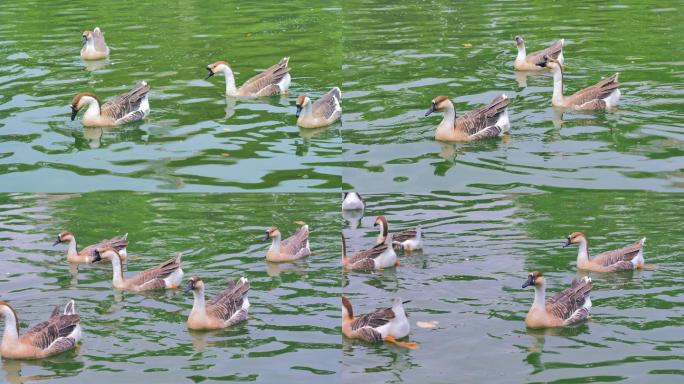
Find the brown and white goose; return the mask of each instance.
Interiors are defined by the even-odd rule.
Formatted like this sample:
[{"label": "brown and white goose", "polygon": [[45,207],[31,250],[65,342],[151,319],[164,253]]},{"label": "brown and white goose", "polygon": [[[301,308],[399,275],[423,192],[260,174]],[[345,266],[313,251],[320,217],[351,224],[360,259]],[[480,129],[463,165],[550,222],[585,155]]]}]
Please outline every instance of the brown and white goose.
[{"label": "brown and white goose", "polygon": [[416,342],[404,342],[397,340],[408,336],[410,332],[410,323],[405,313],[402,300],[396,297],[391,308],[387,308],[377,309],[372,312],[355,317],[351,303],[347,297],[342,295],[342,331],[345,336],[349,338],[362,340],[372,342],[386,341],[399,346],[413,349],[417,347]]},{"label": "brown and white goose", "polygon": [[642,269],[645,263],[643,255],[643,249],[646,237],[632,244],[622,248],[608,251],[601,253],[590,259],[588,249],[588,242],[586,236],[581,232],[574,232],[567,237],[566,243],[562,246],[567,247],[573,244],[578,244],[577,268],[597,272],[610,272],[624,270]]},{"label": "brown and white goose", "polygon": [[514,62],[514,69],[521,71],[541,71],[546,69],[537,65],[543,58],[545,56],[558,60],[561,64],[564,63],[563,49],[564,45],[564,38],[553,43],[548,47],[542,50],[534,52],[528,55],[526,53],[525,44],[524,39],[520,36],[516,36],[515,41],[518,49],[518,53]]},{"label": "brown and white goose", "polygon": [[22,335],[19,335],[19,321],[15,310],[6,301],[0,301],[0,314],[5,318],[5,327],[0,348],[0,354],[3,358],[20,359],[40,359],[58,354],[74,348],[81,337],[80,317],[75,311],[75,304],[72,300],[67,303],[63,312],[61,314],[59,306],[55,307],[49,319],[32,327]]},{"label": "brown and white goose", "polygon": [[358,192],[343,192],[342,199],[343,199],[342,204],[342,210],[344,211],[365,210],[366,203]]},{"label": "brown and white goose", "polygon": [[93,31],[85,30],[82,35],[82,48],[79,55],[85,60],[98,60],[107,58],[109,54],[109,48],[106,43],[104,38],[104,34],[98,26]]},{"label": "brown and white goose", "polygon": [[181,255],[180,253],[175,257],[156,266],[143,271],[128,279],[124,278],[121,257],[112,247],[104,250],[96,250],[96,260],[111,258],[113,272],[112,285],[116,288],[121,290],[136,291],[144,291],[158,289],[174,289],[178,287],[182,281],[183,271],[181,268]]},{"label": "brown and white goose", "polygon": [[522,286],[522,289],[533,285],[535,292],[534,301],[526,317],[525,322],[528,327],[533,328],[548,328],[566,326],[585,320],[589,315],[592,304],[589,296],[592,288],[592,283],[590,278],[586,276],[580,279],[574,279],[570,287],[558,293],[550,298],[546,298],[545,293],[546,286],[544,277],[541,272],[536,271],[529,274],[528,278]]},{"label": "brown and white goose", "polygon": [[267,252],[266,260],[273,262],[286,262],[296,260],[310,255],[309,240],[309,229],[308,225],[302,225],[291,237],[281,240],[281,233],[277,227],[271,227],[267,229],[265,239],[272,239],[272,243]]},{"label": "brown and white goose", "polygon": [[79,93],[72,100],[70,104],[71,112],[71,120],[73,121],[80,110],[85,107],[88,107],[82,118],[82,122],[84,126],[92,127],[105,126],[116,126],[140,120],[147,116],[150,112],[150,108],[148,100],[148,93],[150,88],[144,80],[127,93],[115,96],[102,104],[95,94],[87,92]]},{"label": "brown and white goose", "polygon": [[424,114],[427,116],[438,110],[444,110],[444,117],[436,129],[435,134],[435,139],[439,141],[472,141],[492,137],[500,136],[511,128],[507,109],[510,101],[505,94],[498,96],[488,105],[468,112],[457,118],[454,106],[447,96],[438,96],[432,100],[431,108]]},{"label": "brown and white goose", "polygon": [[108,240],[103,240],[96,244],[90,245],[77,252],[77,245],[75,237],[70,231],[62,231],[53,245],[55,246],[61,243],[68,242],[67,261],[74,263],[92,263],[95,258],[95,250],[98,249],[114,248],[124,260],[127,258],[127,244],[128,246],[127,234],[122,236],[118,236]]},{"label": "brown and white goose", "polygon": [[554,80],[552,102],[553,106],[583,110],[611,109],[618,105],[621,93],[619,89],[620,85],[618,81],[619,72],[613,75],[600,81],[600,82],[587,88],[581,90],[568,97],[564,97],[563,66],[558,60],[546,56],[537,64],[541,67],[547,67],[552,70]]},{"label": "brown and white goose", "polygon": [[318,128],[328,126],[339,120],[342,112],[340,103],[341,97],[341,92],[338,87],[334,87],[327,93],[316,101],[312,103],[309,97],[305,95],[298,96],[296,103],[297,111],[296,113],[298,126],[305,128]]},{"label": "brown and white goose", "polygon": [[236,282],[229,280],[228,287],[209,300],[205,302],[204,289],[204,283],[197,275],[189,279],[185,291],[192,291],[194,298],[193,307],[187,320],[188,328],[198,330],[206,330],[226,328],[246,320],[250,304],[246,295],[250,289],[249,281],[243,277]]},{"label": "brown and white goose", "polygon": [[275,95],[287,92],[291,81],[291,77],[289,73],[290,68],[288,67],[289,57],[284,57],[279,63],[272,66],[261,73],[247,80],[240,88],[236,88],[235,78],[232,68],[224,61],[218,61],[207,66],[208,74],[207,79],[218,73],[224,73],[226,80],[226,95],[234,97],[263,97]]},{"label": "brown and white goose", "polygon": [[[420,227],[415,227],[417,228],[392,233],[392,243],[393,247],[401,250],[410,251],[421,249],[423,245],[422,236],[422,232]],[[374,226],[379,226],[380,231],[375,244],[380,244],[385,242],[387,238],[389,225],[385,216],[381,215],[376,218]]]},{"label": "brown and white goose", "polygon": [[383,243],[374,245],[372,248],[359,251],[350,257],[347,257],[346,248],[346,239],[342,234],[342,265],[344,269],[355,270],[379,270],[400,265],[392,245],[392,235],[389,235]]}]

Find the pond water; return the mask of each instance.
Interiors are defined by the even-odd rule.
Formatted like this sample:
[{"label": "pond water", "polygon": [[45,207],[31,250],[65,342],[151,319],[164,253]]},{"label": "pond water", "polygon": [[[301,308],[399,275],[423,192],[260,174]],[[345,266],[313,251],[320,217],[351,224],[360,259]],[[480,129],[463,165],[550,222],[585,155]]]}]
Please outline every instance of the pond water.
[{"label": "pond water", "polygon": [[[0,195],[0,298],[15,306],[23,331],[48,317],[54,305],[64,303],[73,298],[82,320],[83,338],[78,350],[35,362],[0,359],[0,382],[16,383],[51,378],[53,382],[181,382],[226,381],[290,382],[339,381],[340,335],[339,211],[337,194],[229,194],[154,194],[97,192],[71,195]],[[64,229],[72,231],[82,246],[119,234],[129,232],[127,275],[154,266],[180,252],[185,276],[200,275],[210,296],[225,288],[227,278],[247,277],[251,282],[249,320],[224,332],[188,332],[185,322],[193,303],[192,295],[181,290],[146,293],[117,293],[111,287],[111,266],[98,264],[73,268],[65,260],[66,246],[52,246],[57,234]],[[274,264],[264,261],[269,243],[263,241],[265,228],[275,224],[287,235],[299,227],[298,220],[310,224],[312,256],[294,263]]]},{"label": "pond water", "polygon": [[[375,308],[390,306],[394,296],[411,301],[405,305],[412,328],[409,340],[419,343],[418,349],[410,350],[386,344],[375,345],[344,339],[343,346],[342,383],[410,383],[497,382],[505,383],[538,382],[682,382],[684,364],[681,328],[684,324],[682,305],[684,301],[684,241],[679,230],[684,209],[681,195],[640,192],[599,192],[575,190],[563,190],[532,194],[491,194],[369,195],[366,213],[358,228],[346,227],[345,231],[351,251],[366,247],[374,242],[377,231],[373,224],[376,215],[385,214],[391,231],[421,226],[424,232],[425,250],[409,255],[399,254],[401,266],[378,273],[349,272],[343,277],[344,293],[353,301],[355,313],[362,314]],[[533,289],[521,289],[529,271],[539,270],[545,274],[549,292],[556,292],[568,286],[575,274],[576,248],[561,248],[566,235],[574,231],[583,231],[588,235],[591,254],[620,247],[647,236],[644,259],[656,269],[603,275],[593,273],[592,314],[590,321],[558,331],[535,331],[526,329],[524,319],[533,299]],[[419,322],[438,321],[436,329],[424,329],[415,324]]]},{"label": "pond water", "polygon": [[[339,158],[341,153],[340,124],[317,130],[300,130],[296,125],[294,100],[300,92],[310,94],[314,99],[341,83],[341,37],[337,25],[341,11],[337,2],[318,2],[314,8],[308,2],[258,3],[228,2],[220,5],[156,2],[137,3],[133,12],[129,3],[103,2],[92,8],[90,2],[57,0],[47,7],[39,0],[5,3],[0,11],[0,155],[0,183],[3,191],[72,192],[119,189],[133,190],[210,191],[263,190],[280,191],[337,191],[340,184]],[[150,83],[151,114],[145,121],[111,129],[83,128],[79,118],[70,122],[69,102],[78,92],[91,91],[103,99],[125,92],[142,79]],[[286,56],[290,56],[292,80],[289,96],[237,102],[225,96],[225,81],[222,75],[205,81],[206,65],[222,59],[233,65],[238,85]],[[109,61],[85,64],[79,57],[82,30],[100,26],[111,49]]]},{"label": "pond water", "polygon": [[[681,2],[671,1],[659,2],[657,6],[647,2],[630,1],[619,4],[600,2],[513,2],[507,1],[430,3],[351,0],[345,3],[343,15],[343,65],[345,106],[343,137],[344,159],[348,167],[343,173],[344,186],[368,192],[422,192],[442,190],[476,192],[533,190],[543,186],[602,189],[644,189],[658,191],[680,190],[684,184],[682,169],[684,162],[684,117],[682,40],[675,37],[684,34]],[[514,36],[523,35],[529,53],[561,38],[566,38],[566,95],[591,85],[619,71],[622,93],[620,109],[613,113],[561,112],[551,107],[552,79],[551,74],[532,75],[516,74],[511,67],[517,51]],[[434,141],[434,130],[441,119],[441,113],[424,116],[433,98],[441,94],[453,99],[458,114],[487,103],[502,92],[512,100],[509,110],[512,128],[508,137],[472,143],[446,144]]]}]

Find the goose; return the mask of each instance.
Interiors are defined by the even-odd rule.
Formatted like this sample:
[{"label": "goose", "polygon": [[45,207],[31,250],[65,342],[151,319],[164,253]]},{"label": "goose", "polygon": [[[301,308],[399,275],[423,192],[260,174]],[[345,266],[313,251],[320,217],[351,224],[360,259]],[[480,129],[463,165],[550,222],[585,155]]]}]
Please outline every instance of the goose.
[{"label": "goose", "polygon": [[75,96],[70,103],[71,113],[71,120],[73,121],[78,113],[83,107],[89,106],[81,119],[84,126],[91,127],[116,126],[140,120],[147,116],[150,112],[150,108],[148,100],[148,93],[150,89],[147,83],[143,81],[135,86],[132,90],[124,94],[118,95],[108,100],[103,105],[94,93],[84,92],[80,93]]},{"label": "goose", "polygon": [[5,319],[5,327],[0,348],[0,354],[3,358],[18,359],[39,359],[49,357],[75,348],[81,337],[80,316],[76,314],[74,301],[70,299],[61,314],[59,306],[55,307],[49,319],[32,327],[20,337],[19,332],[19,321],[15,310],[6,301],[0,301],[0,313]]},{"label": "goose", "polygon": [[342,211],[365,210],[366,203],[358,192],[343,192]]},{"label": "goose", "polygon": [[[415,229],[410,229],[400,232],[392,233],[392,244],[394,248],[406,251],[411,251],[421,249],[423,245],[422,236],[422,231],[420,227],[416,227]],[[380,226],[380,232],[376,240],[376,244],[384,243],[388,235],[388,222],[384,215],[380,215],[376,219],[374,226]]]},{"label": "goose", "polygon": [[84,248],[79,253],[77,250],[77,245],[75,237],[70,231],[64,231],[59,233],[57,239],[53,244],[53,247],[61,243],[68,242],[67,260],[72,263],[92,263],[95,258],[95,250],[98,249],[111,248],[115,249],[124,261],[127,257],[127,248],[128,242],[127,238],[128,234],[121,236],[117,236],[108,240],[103,240],[96,244],[90,245]]},{"label": "goose", "polygon": [[438,96],[432,100],[432,104],[430,109],[424,115],[427,116],[438,110],[444,110],[444,116],[441,122],[436,129],[435,134],[435,139],[439,141],[472,141],[492,137],[501,136],[510,129],[510,125],[507,107],[510,102],[506,94],[499,95],[488,105],[468,112],[457,118],[456,117],[453,103],[445,96]]},{"label": "goose", "polygon": [[577,258],[577,268],[579,269],[597,272],[610,272],[624,270],[642,269],[645,263],[643,253],[643,249],[646,238],[645,237],[638,241],[632,244],[622,248],[604,252],[590,259],[589,260],[588,243],[586,236],[581,232],[574,232],[567,237],[566,243],[562,247],[567,247],[573,244],[578,244],[579,248]]},{"label": "goose", "polygon": [[563,49],[564,45],[564,39],[561,39],[553,43],[545,49],[534,52],[528,55],[526,54],[525,43],[521,36],[516,36],[515,41],[518,49],[518,53],[514,62],[514,69],[521,71],[541,71],[546,69],[537,65],[537,63],[541,61],[545,55],[558,60],[561,64],[564,63]]},{"label": "goose", "polygon": [[351,257],[347,257],[346,250],[346,239],[342,234],[342,264],[344,269],[355,270],[380,270],[394,266],[398,266],[399,262],[392,246],[392,235],[389,235],[384,243],[377,244],[370,249],[359,251]]},{"label": "goose", "polygon": [[308,225],[302,225],[292,236],[281,241],[281,233],[277,227],[271,227],[266,230],[265,240],[272,239],[272,243],[267,252],[266,260],[273,262],[284,262],[293,261],[310,255],[311,253],[309,246],[309,229]]},{"label": "goose", "polygon": [[554,80],[552,100],[552,105],[557,107],[570,108],[578,110],[586,110],[609,109],[616,107],[619,102],[620,94],[618,78],[619,72],[613,75],[600,81],[601,82],[579,91],[568,97],[563,96],[564,87],[563,76],[563,65],[557,60],[544,55],[543,60],[536,64],[541,67],[547,67],[552,70]]},{"label": "goose", "polygon": [[194,298],[194,304],[187,321],[188,328],[198,330],[209,330],[226,328],[246,320],[250,304],[246,295],[250,289],[249,281],[243,277],[239,279],[237,283],[229,280],[228,284],[228,288],[219,293],[211,299],[205,302],[204,289],[204,284],[198,276],[194,276],[188,280],[185,292],[192,291]]},{"label": "goose", "polygon": [[98,60],[107,58],[109,54],[109,48],[106,43],[104,37],[104,33],[97,26],[92,32],[88,30],[84,31],[82,35],[82,48],[80,52],[81,58],[85,60]]},{"label": "goose", "polygon": [[144,291],[156,289],[174,289],[178,287],[182,280],[183,274],[181,267],[181,255],[180,253],[175,257],[156,266],[143,271],[132,277],[127,279],[123,275],[122,263],[120,255],[112,248],[95,251],[96,255],[95,261],[111,258],[113,273],[112,284],[116,289],[132,291]]},{"label": "goose", "polygon": [[351,302],[344,294],[342,297],[342,331],[344,335],[349,338],[373,342],[385,341],[399,346],[413,349],[417,347],[416,342],[403,342],[396,340],[408,336],[410,332],[410,323],[405,313],[403,304],[408,302],[404,302],[399,298],[395,298],[391,308],[387,308],[377,309],[371,312],[355,318]]},{"label": "goose", "polygon": [[529,274],[528,278],[522,286],[522,289],[533,285],[535,292],[534,301],[526,317],[525,322],[529,328],[546,328],[566,326],[585,320],[589,315],[592,304],[589,296],[592,288],[591,278],[587,276],[580,279],[574,279],[570,287],[547,299],[545,295],[545,280],[541,272],[536,271]]},{"label": "goose", "polygon": [[290,68],[288,67],[289,57],[284,57],[279,63],[272,66],[261,73],[247,80],[240,88],[236,88],[234,74],[232,68],[224,61],[218,61],[207,66],[208,74],[207,79],[218,73],[223,73],[226,78],[226,95],[234,97],[262,97],[275,95],[287,92],[291,79],[289,72]]},{"label": "goose", "polygon": [[304,128],[318,128],[328,126],[339,120],[342,112],[340,102],[341,96],[341,92],[338,87],[334,87],[327,93],[316,101],[312,103],[310,98],[304,94],[297,97],[296,104],[297,125]]}]

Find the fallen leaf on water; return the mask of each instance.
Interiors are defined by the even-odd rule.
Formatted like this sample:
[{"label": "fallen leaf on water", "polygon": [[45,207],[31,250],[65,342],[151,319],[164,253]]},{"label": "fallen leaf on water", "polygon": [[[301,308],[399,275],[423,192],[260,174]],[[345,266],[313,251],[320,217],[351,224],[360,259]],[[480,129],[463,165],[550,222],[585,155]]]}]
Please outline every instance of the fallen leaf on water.
[{"label": "fallen leaf on water", "polygon": [[473,45],[469,43],[465,43],[462,45],[466,48],[471,48],[472,46]]},{"label": "fallen leaf on water", "polygon": [[224,157],[226,157],[230,156],[230,154],[226,152],[222,153],[223,158]]},{"label": "fallen leaf on water", "polygon": [[296,221],[293,223],[301,225],[305,225],[306,223],[303,221]]},{"label": "fallen leaf on water", "polygon": [[246,34],[245,32],[245,37],[249,38],[250,36],[251,38],[252,34],[251,32],[247,32]]},{"label": "fallen leaf on water", "polygon": [[432,320],[434,321],[417,321],[416,325],[421,328],[426,329],[435,329],[438,325],[438,321]]}]

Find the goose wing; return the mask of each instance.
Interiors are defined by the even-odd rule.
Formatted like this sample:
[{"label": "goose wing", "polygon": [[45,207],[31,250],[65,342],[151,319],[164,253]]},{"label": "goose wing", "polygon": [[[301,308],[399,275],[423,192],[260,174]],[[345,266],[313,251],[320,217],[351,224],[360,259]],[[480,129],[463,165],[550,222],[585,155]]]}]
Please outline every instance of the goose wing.
[{"label": "goose wing", "polygon": [[363,315],[357,318],[352,322],[351,326],[352,330],[358,330],[364,328],[377,328],[382,326],[390,322],[395,318],[395,314],[391,308],[385,308],[381,309],[377,309],[374,311]]},{"label": "goose wing", "polygon": [[273,92],[279,91],[279,87],[277,85],[289,72],[288,61],[289,63],[289,57],[285,57],[278,63],[270,67],[261,73],[254,76],[245,82],[239,89],[239,93],[248,95],[259,94],[262,96],[267,96]]},{"label": "goose wing", "polygon": [[416,229],[410,229],[401,232],[393,233],[393,239],[392,237],[393,242],[397,242],[401,243],[407,240],[413,239],[417,237],[417,233]]},{"label": "goose wing", "polygon": [[85,254],[92,257],[96,249],[103,249],[112,248],[116,250],[117,252],[127,247],[128,243],[127,234],[123,236],[118,236],[107,240],[103,240],[96,244],[90,245],[82,249],[80,253]]},{"label": "goose wing", "polygon": [[499,95],[488,105],[468,112],[456,119],[454,123],[454,128],[458,131],[464,132],[470,135],[474,135],[485,128],[496,125],[499,116],[508,106],[511,100],[503,95]]},{"label": "goose wing", "polygon": [[372,260],[379,256],[387,250],[388,246],[386,243],[381,243],[376,245],[369,249],[360,251],[353,255],[349,260],[350,263],[353,264],[365,259]]},{"label": "goose wing", "polygon": [[108,48],[105,42],[104,34],[99,28],[95,28],[95,30],[91,32],[91,37],[92,35],[95,50],[99,52],[105,52],[109,49]]},{"label": "goose wing", "polygon": [[592,86],[579,91],[567,98],[572,104],[581,106],[587,103],[598,101],[603,102],[602,99],[606,98],[620,86],[618,79],[619,72],[609,77]]},{"label": "goose wing", "polygon": [[334,114],[340,110],[340,106],[339,101],[341,98],[341,91],[337,86],[330,90],[330,91],[313,103],[312,107],[312,111],[315,117],[320,117],[326,119],[330,119]]},{"label": "goose wing", "polygon": [[578,309],[582,308],[586,300],[590,293],[592,286],[591,280],[587,278],[582,279],[574,279],[572,282],[570,287],[558,293],[546,301],[547,310],[554,314],[558,318],[567,320],[571,318]]},{"label": "goose wing", "polygon": [[[39,323],[28,330],[22,337],[23,341],[27,342],[32,345],[43,350],[51,348],[58,348],[58,350],[65,350],[70,348],[75,344],[75,340],[68,337],[80,323],[80,316],[76,314],[62,315],[54,315],[54,310],[52,315],[49,320]],[[57,342],[57,345],[52,344]]]},{"label": "goose wing", "polygon": [[531,63],[535,64],[544,60],[544,56],[550,57],[556,60],[561,53],[563,48],[564,42],[563,40],[558,40],[550,45],[550,46],[542,50],[534,52],[526,56],[526,60]]},{"label": "goose wing", "polygon": [[309,232],[308,225],[304,225],[297,230],[292,236],[281,241],[281,253],[289,254],[294,255],[298,255],[302,253],[308,254],[308,240]]},{"label": "goose wing", "polygon": [[[164,286],[164,282],[163,279],[169,276],[181,267],[181,254],[154,267],[148,269],[141,272],[137,275],[128,280],[136,286],[141,286],[149,284],[152,284],[156,287],[160,288]],[[145,288],[151,288],[150,286]]]},{"label": "goose wing", "polygon": [[643,245],[641,241],[639,241],[632,244],[622,248],[605,252],[602,253],[594,257],[591,261],[604,266],[608,266],[625,261],[630,263],[630,270],[631,268],[631,261],[639,252],[642,249]]},{"label": "goose wing", "polygon": [[106,102],[101,107],[101,115],[108,116],[116,120],[122,119],[133,112],[137,112],[143,100],[148,93],[150,89],[149,85],[145,81],[138,84],[131,90],[125,94],[115,96]]}]

